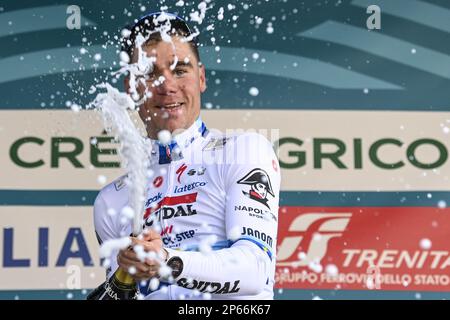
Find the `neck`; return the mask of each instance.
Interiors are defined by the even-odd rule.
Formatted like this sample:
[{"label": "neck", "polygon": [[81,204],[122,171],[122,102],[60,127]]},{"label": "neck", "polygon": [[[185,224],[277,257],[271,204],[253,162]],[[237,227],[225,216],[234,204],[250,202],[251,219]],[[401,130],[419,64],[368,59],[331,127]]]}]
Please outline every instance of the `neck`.
[{"label": "neck", "polygon": [[182,132],[189,129],[193,124],[190,124],[188,128],[178,128],[172,131],[164,128],[160,129],[155,128],[153,125],[147,123],[146,128],[148,138],[149,138],[153,140],[158,140],[158,133],[163,130],[168,130],[171,134],[172,135],[175,133]]},{"label": "neck", "polygon": [[148,138],[149,138],[153,140],[158,140],[157,133],[159,132],[150,124],[146,124],[146,129]]},{"label": "neck", "polygon": [[[179,142],[184,139],[190,138],[192,136],[201,135],[206,128],[203,123],[199,116],[188,128],[178,128],[174,130],[170,131],[172,138],[171,140]],[[168,130],[166,129],[156,129],[148,123],[147,128],[147,134],[150,139],[154,140],[158,140],[158,133],[162,130]]]}]

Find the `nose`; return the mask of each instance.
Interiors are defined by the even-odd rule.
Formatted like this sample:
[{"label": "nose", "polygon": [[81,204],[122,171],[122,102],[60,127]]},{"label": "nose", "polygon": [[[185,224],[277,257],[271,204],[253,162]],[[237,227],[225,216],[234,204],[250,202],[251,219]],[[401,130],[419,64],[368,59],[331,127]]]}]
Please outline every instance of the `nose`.
[{"label": "nose", "polygon": [[156,86],[156,90],[157,94],[162,95],[171,95],[177,93],[178,89],[177,83],[172,73],[173,72],[164,72],[161,76],[159,80],[159,84]]}]

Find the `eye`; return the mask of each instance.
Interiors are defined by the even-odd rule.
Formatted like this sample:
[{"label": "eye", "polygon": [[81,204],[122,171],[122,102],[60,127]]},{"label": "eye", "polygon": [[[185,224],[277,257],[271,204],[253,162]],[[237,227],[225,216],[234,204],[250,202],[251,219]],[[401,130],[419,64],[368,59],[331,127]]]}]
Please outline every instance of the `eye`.
[{"label": "eye", "polygon": [[174,72],[176,76],[183,76],[186,72],[187,74],[187,71],[183,69],[178,69],[177,67]]}]

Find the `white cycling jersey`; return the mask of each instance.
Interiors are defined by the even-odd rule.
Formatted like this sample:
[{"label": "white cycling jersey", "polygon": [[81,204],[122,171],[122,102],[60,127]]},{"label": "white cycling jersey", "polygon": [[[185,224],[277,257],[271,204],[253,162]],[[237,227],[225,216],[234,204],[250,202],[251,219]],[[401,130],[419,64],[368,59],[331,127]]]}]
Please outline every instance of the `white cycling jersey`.
[{"label": "white cycling jersey", "polygon": [[[279,165],[271,144],[261,135],[254,133],[235,134],[228,136],[208,131],[199,117],[191,127],[175,137],[169,146],[163,146],[157,141],[152,141],[151,164],[152,177],[148,184],[148,196],[145,204],[144,227],[154,227],[161,232],[163,243],[170,255],[181,258],[183,268],[172,284],[161,284],[157,290],[150,290],[147,285],[140,284],[140,292],[148,299],[202,299],[206,291],[214,299],[273,299],[280,182],[280,172]],[[132,231],[130,222],[123,219],[119,213],[128,203],[128,189],[125,175],[103,188],[97,197],[94,206],[94,220],[97,237],[100,242],[129,235]],[[107,273],[110,277],[117,268],[116,255]]]}]

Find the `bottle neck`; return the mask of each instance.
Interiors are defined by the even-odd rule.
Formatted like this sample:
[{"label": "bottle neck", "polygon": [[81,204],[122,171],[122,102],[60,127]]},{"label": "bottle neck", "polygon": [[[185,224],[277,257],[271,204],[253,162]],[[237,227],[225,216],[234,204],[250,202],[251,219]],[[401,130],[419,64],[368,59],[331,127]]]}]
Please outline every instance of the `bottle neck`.
[{"label": "bottle neck", "polygon": [[134,279],[131,276],[131,275],[126,272],[126,271],[119,267],[117,271],[116,271],[114,275],[118,281],[124,284],[134,285],[135,283]]}]

